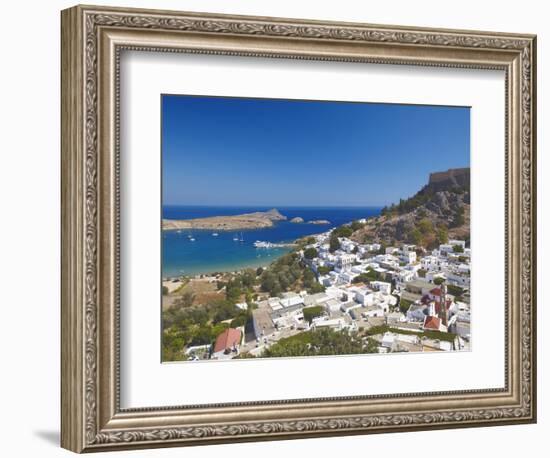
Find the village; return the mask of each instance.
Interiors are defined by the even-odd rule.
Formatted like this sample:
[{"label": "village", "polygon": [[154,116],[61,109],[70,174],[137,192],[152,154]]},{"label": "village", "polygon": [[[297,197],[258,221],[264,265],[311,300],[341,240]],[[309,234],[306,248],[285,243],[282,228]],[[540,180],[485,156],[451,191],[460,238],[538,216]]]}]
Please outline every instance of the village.
[{"label": "village", "polygon": [[[185,348],[185,355],[188,360],[248,358],[270,356],[270,349],[294,337],[327,329],[349,335],[364,342],[364,353],[424,352],[429,351],[468,351],[470,347],[470,263],[471,251],[464,240],[451,240],[429,251],[422,247],[409,244],[398,246],[384,246],[378,243],[358,243],[346,237],[337,237],[337,250],[331,243],[335,238],[332,230],[310,237],[308,244],[297,251],[301,263],[314,273],[322,291],[310,294],[306,290],[283,292],[274,297],[260,297],[250,312],[251,319],[241,326],[229,327],[218,335],[213,343]],[[249,303],[242,302],[235,304],[240,310],[247,311]]]}]

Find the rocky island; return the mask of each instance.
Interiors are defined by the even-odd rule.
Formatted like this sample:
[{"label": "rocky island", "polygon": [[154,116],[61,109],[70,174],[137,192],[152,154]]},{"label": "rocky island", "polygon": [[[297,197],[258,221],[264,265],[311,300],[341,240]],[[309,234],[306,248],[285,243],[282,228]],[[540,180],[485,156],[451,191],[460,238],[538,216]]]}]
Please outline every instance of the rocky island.
[{"label": "rocky island", "polygon": [[288,218],[283,215],[276,208],[265,212],[257,212],[238,215],[223,216],[219,216],[182,220],[162,219],[162,230],[168,230],[193,229],[222,230],[239,230],[265,228],[272,227],[276,221],[283,221]]}]

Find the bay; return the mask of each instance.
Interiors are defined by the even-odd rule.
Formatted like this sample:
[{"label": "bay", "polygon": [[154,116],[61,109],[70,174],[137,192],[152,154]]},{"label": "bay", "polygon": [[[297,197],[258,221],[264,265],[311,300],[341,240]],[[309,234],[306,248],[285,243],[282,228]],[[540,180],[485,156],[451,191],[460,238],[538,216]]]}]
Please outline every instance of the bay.
[{"label": "bay", "polygon": [[[305,236],[326,232],[330,229],[355,220],[379,215],[382,207],[276,207],[288,220],[274,223],[274,227],[236,231],[191,230],[171,231],[162,231],[162,278],[232,271],[250,267],[266,266],[282,255],[290,251],[290,247],[268,248],[256,248],[253,243],[258,240],[276,243],[288,243]],[[269,210],[274,207],[243,207],[183,206],[165,205],[163,209],[163,219],[189,219],[216,216],[225,216]],[[329,220],[330,224],[323,225],[309,224],[310,220]],[[292,223],[288,221],[295,217],[302,217],[306,223]]]}]

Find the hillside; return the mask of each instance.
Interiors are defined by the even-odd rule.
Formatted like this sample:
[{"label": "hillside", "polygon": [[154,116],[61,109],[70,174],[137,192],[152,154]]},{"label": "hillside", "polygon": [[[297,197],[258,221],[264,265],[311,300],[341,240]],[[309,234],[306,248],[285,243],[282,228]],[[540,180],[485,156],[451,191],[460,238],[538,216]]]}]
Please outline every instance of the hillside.
[{"label": "hillside", "polygon": [[461,168],[430,174],[428,183],[413,196],[383,209],[381,216],[368,219],[366,224],[360,229],[355,231],[351,237],[354,241],[363,242],[373,241],[389,245],[401,243],[408,243],[417,244],[430,249],[453,238],[470,240],[470,168]]}]

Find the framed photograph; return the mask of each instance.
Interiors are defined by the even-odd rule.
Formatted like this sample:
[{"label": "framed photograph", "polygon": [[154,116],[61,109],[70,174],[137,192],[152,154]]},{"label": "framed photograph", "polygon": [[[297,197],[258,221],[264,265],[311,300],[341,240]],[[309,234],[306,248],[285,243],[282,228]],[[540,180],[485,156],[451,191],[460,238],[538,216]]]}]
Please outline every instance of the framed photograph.
[{"label": "framed photograph", "polygon": [[525,423],[536,422],[536,122],[536,37],[528,35],[83,6],[62,11],[62,447],[79,452]]}]

